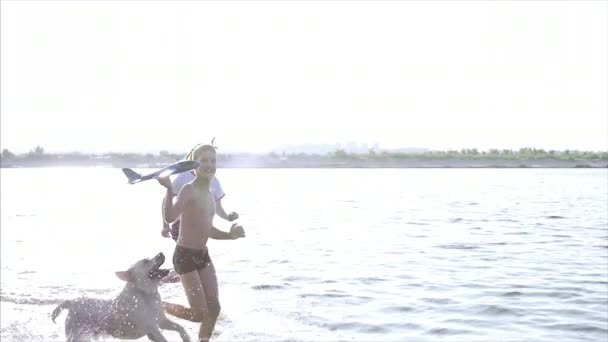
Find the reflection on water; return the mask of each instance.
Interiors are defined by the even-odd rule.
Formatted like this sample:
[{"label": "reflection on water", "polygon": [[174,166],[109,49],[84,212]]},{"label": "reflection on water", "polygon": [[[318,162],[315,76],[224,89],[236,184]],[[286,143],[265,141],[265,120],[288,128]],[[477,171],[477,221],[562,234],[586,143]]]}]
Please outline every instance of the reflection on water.
[{"label": "reflection on water", "polygon": [[[218,322],[216,339],[225,341],[244,340],[431,340],[606,340],[608,336],[608,174],[606,170],[345,169],[331,170],[230,169],[217,171],[227,194],[223,206],[240,213],[248,238],[236,241],[211,241],[210,250],[218,272],[223,311]],[[1,339],[10,341],[63,340],[64,313],[54,325],[48,315],[60,301],[81,296],[111,298],[119,292],[123,284],[112,274],[141,258],[162,251],[171,256],[174,241],[160,237],[162,189],[155,181],[128,186],[119,169],[2,169],[1,197]],[[179,283],[163,285],[160,294],[174,302],[187,303]],[[196,324],[178,320],[194,339],[198,330]],[[217,227],[227,230],[231,224],[216,218]],[[179,341],[179,335],[166,331],[167,338]]]}]

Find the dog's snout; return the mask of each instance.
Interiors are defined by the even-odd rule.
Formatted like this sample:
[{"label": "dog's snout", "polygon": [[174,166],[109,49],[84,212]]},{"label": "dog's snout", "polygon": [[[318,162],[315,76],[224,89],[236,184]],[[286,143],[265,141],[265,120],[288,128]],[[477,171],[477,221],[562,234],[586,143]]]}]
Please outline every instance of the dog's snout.
[{"label": "dog's snout", "polygon": [[165,257],[163,253],[162,252],[158,254],[157,254],[155,258],[158,261],[162,264],[165,260]]}]

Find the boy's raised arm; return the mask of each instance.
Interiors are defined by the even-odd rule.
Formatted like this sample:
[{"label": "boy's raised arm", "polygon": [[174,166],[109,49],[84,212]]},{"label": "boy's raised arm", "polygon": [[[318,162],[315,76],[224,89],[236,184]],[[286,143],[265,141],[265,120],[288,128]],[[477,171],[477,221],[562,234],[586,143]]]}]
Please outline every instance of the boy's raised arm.
[{"label": "boy's raised arm", "polygon": [[175,203],[173,203],[173,192],[171,182],[168,178],[163,178],[158,180],[160,184],[166,188],[166,192],[164,200],[163,208],[163,212],[165,223],[174,222],[180,216],[184,209],[186,205],[190,200],[192,195],[192,185],[188,184],[184,185],[178,194]]}]

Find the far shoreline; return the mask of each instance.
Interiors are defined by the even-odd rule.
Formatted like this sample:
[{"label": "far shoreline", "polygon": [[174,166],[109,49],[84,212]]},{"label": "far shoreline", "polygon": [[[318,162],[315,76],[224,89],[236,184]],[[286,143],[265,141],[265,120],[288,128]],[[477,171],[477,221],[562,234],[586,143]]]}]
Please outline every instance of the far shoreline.
[{"label": "far shoreline", "polygon": [[[608,168],[608,160],[556,160],[552,159],[522,160],[500,159],[433,159],[415,158],[409,159],[387,158],[378,159],[370,158],[349,159],[333,158],[274,158],[254,156],[236,158],[227,158],[218,161],[218,168],[243,168],[276,169],[296,168],[301,169],[344,169],[348,168],[359,169],[413,168],[418,169],[449,169],[453,168],[480,169],[536,169],[549,168],[556,169],[579,168],[599,168],[603,169]],[[170,160],[159,161],[155,160],[58,160],[26,160],[4,161],[0,164],[0,168],[34,168],[57,167],[86,167],[109,168],[148,168],[155,169],[164,167],[174,162]]]}]

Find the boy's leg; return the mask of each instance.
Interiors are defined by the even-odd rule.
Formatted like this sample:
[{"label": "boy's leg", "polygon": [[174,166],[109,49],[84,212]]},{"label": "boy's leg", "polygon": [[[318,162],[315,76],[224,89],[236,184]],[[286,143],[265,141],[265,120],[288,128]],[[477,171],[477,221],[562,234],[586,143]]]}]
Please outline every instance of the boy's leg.
[{"label": "boy's leg", "polygon": [[218,281],[213,263],[209,262],[206,267],[198,271],[205,295],[208,312],[205,316],[199,332],[199,338],[203,341],[208,341],[212,334],[221,309],[219,301]]},{"label": "boy's leg", "polygon": [[180,276],[190,307],[190,309],[178,304],[163,302],[163,307],[168,314],[176,317],[194,322],[201,322],[208,314],[206,297],[200,278],[199,274],[196,270],[191,272],[183,274]]},{"label": "boy's leg", "polygon": [[171,270],[169,274],[161,279],[160,282],[160,284],[171,283],[175,283],[180,282],[180,276],[173,270]]}]

